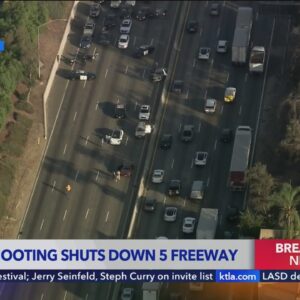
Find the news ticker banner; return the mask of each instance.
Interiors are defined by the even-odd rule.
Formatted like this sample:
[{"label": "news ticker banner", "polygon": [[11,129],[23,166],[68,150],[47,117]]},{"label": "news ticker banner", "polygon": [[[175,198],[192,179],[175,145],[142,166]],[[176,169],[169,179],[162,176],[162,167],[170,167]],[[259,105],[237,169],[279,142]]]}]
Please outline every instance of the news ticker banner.
[{"label": "news ticker banner", "polygon": [[2,240],[0,244],[0,282],[61,282],[65,281],[94,282],[221,282],[300,282],[300,275],[298,257],[300,250],[300,241],[294,240],[160,240]]}]

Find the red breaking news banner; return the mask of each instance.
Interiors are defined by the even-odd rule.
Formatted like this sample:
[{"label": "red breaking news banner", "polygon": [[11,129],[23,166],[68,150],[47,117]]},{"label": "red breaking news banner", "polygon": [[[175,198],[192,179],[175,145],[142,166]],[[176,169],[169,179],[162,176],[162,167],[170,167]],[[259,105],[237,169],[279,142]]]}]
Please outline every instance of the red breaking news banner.
[{"label": "red breaking news banner", "polygon": [[255,240],[255,269],[260,270],[300,270],[300,240]]}]

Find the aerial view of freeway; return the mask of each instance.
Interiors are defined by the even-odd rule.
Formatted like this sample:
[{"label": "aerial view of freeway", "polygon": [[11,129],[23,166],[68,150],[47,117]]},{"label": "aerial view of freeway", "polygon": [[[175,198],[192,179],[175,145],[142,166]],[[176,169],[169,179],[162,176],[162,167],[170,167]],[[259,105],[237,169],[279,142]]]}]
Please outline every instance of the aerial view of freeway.
[{"label": "aerial view of freeway", "polygon": [[[95,239],[248,239],[271,238],[299,238],[299,152],[300,117],[298,92],[299,56],[296,46],[300,40],[299,5],[296,1],[75,1],[2,1],[0,8],[1,27],[0,46],[0,198],[2,239]],[[157,300],[162,299],[287,299],[282,288],[267,289],[264,285],[165,283],[75,283],[0,283],[0,299],[44,300],[115,299]],[[297,285],[284,292],[297,296]]]}]

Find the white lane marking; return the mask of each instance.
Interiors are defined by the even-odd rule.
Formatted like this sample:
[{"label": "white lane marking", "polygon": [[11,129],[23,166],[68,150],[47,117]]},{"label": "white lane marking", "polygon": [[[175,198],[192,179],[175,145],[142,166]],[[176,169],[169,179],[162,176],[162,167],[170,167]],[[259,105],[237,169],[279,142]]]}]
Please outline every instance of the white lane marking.
[{"label": "white lane marking", "polygon": [[220,27],[219,25],[217,32],[217,39],[219,37],[220,33]]},{"label": "white lane marking", "polygon": [[134,36],[133,46],[134,44],[135,46],[136,40],[136,36]]},{"label": "white lane marking", "polygon": [[74,116],[73,121],[75,121],[77,116],[77,112],[75,112]]},{"label": "white lane marking", "polygon": [[63,217],[63,222],[65,219],[67,214],[67,210],[66,209]]},{"label": "white lane marking", "polygon": [[146,69],[143,70],[142,78],[144,79],[146,71]]},{"label": "white lane marking", "polygon": [[43,219],[40,226],[40,232],[42,230],[44,223],[44,219]]},{"label": "white lane marking", "polygon": [[208,6],[208,1],[205,2],[205,7]]},{"label": "white lane marking", "polygon": [[65,144],[64,151],[63,150],[63,155],[65,155],[67,147],[67,144]]},{"label": "white lane marking", "polygon": [[44,296],[44,294],[42,292],[40,300],[43,300]]},{"label": "white lane marking", "polygon": [[191,164],[191,168],[193,168],[193,164],[194,160],[192,158]]},{"label": "white lane marking", "polygon": [[107,223],[109,216],[109,210],[106,215],[105,223]]},{"label": "white lane marking", "polygon": [[209,186],[210,180],[210,176],[207,181],[207,188]]},{"label": "white lane marking", "polygon": [[87,219],[89,214],[89,210],[88,208],[85,215],[85,219]]},{"label": "white lane marking", "polygon": [[214,58],[212,58],[211,63],[212,66],[214,62]]},{"label": "white lane marking", "polygon": [[248,79],[248,73],[246,73],[245,76],[244,82],[246,83]]},{"label": "white lane marking", "polygon": [[174,164],[174,158],[172,161],[171,167],[173,170]]},{"label": "white lane marking", "polygon": [[186,198],[184,198],[183,207],[187,206],[186,205]]},{"label": "white lane marking", "polygon": [[136,110],[138,105],[137,101],[136,103],[135,101],[135,106],[134,110]]},{"label": "white lane marking", "polygon": [[99,173],[99,169],[97,172],[96,179],[94,180],[98,181]]},{"label": "white lane marking", "polygon": [[256,15],[256,21],[257,21],[259,14],[257,10]]},{"label": "white lane marking", "polygon": [[188,100],[189,92],[189,87],[187,90],[186,96],[186,100]]},{"label": "white lane marking", "polygon": [[220,113],[223,114],[223,110],[224,106],[224,105],[221,106],[221,110]]},{"label": "white lane marking", "polygon": [[203,29],[201,27],[200,29],[199,36],[201,37]]},{"label": "white lane marking", "polygon": [[217,144],[217,140],[216,138],[214,145],[214,150],[216,150]]},{"label": "white lane marking", "polygon": [[86,294],[85,299],[86,300],[88,300],[89,294]]},{"label": "white lane marking", "polygon": [[118,104],[120,100],[118,96],[117,97],[117,104]]},{"label": "white lane marking", "polygon": [[181,130],[181,128],[182,124],[180,123],[179,125],[178,132],[182,131]]},{"label": "white lane marking", "polygon": [[19,206],[20,204],[20,202],[19,200],[16,206],[16,210]]},{"label": "white lane marking", "polygon": [[229,73],[228,71],[227,74],[226,83],[228,83],[230,74]]},{"label": "white lane marking", "polygon": [[126,65],[125,74],[127,74],[128,70],[128,65]]},{"label": "white lane marking", "polygon": [[207,94],[207,90],[206,88],[204,95],[204,99],[206,99]]},{"label": "white lane marking", "polygon": [[164,205],[166,202],[166,195],[163,200]]},{"label": "white lane marking", "polygon": [[63,300],[65,300],[67,296],[67,292],[66,290],[64,296]]},{"label": "white lane marking", "polygon": [[89,135],[88,137],[87,135],[85,144],[87,145],[87,144],[89,140]]},{"label": "white lane marking", "polygon": [[86,79],[84,82],[83,88],[85,88],[87,81]]},{"label": "white lane marking", "polygon": [[240,106],[239,111],[239,115],[241,115],[242,110],[242,106]]},{"label": "white lane marking", "polygon": [[193,69],[196,65],[196,59],[194,59],[193,62]]},{"label": "white lane marking", "polygon": [[75,182],[76,182],[79,174],[79,170],[77,170],[75,177]]},{"label": "white lane marking", "polygon": [[224,0],[222,4],[224,6],[225,6],[225,2],[227,1]]},{"label": "white lane marking", "polygon": [[106,69],[105,76],[106,79],[108,73],[108,69]]},{"label": "white lane marking", "polygon": [[56,181],[54,180],[52,188],[52,192],[53,192],[56,184]]},{"label": "white lane marking", "polygon": [[96,51],[96,47],[95,47],[93,52],[93,56],[95,56]]},{"label": "white lane marking", "polygon": [[198,132],[200,133],[201,127],[201,123],[200,121],[198,128]]},{"label": "white lane marking", "polygon": [[152,38],[150,44],[151,45],[153,45],[154,42],[154,38]]},{"label": "white lane marking", "polygon": [[129,139],[127,135],[125,145],[127,145],[128,141],[128,140]]}]

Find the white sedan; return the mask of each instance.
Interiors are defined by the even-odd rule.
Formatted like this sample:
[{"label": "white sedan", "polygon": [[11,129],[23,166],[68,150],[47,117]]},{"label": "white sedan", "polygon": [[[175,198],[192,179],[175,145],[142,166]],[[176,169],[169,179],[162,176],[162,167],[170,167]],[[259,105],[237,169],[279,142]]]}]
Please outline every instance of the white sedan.
[{"label": "white sedan", "polygon": [[208,153],[206,152],[198,151],[200,152],[196,152],[196,156],[194,162],[195,165],[198,166],[205,166],[207,162]]},{"label": "white sedan", "polygon": [[208,60],[210,56],[210,48],[202,47],[199,49],[198,58],[199,59],[204,60]]},{"label": "white sedan", "polygon": [[139,113],[139,119],[142,120],[149,120],[150,116],[150,105],[141,105]]},{"label": "white sedan", "polygon": [[128,48],[129,40],[130,39],[128,34],[122,34],[119,39],[118,44],[118,48],[123,49],[124,49]]},{"label": "white sedan", "polygon": [[120,145],[122,141],[124,135],[124,131],[119,129],[117,129],[113,131],[111,137],[110,135],[109,141],[111,145]]},{"label": "white sedan", "polygon": [[215,99],[207,99],[205,103],[205,106],[204,111],[207,113],[214,113],[216,111],[216,107],[217,103]]},{"label": "white sedan", "polygon": [[183,221],[183,225],[182,229],[183,233],[185,233],[189,234],[194,232],[196,221],[196,219],[192,217],[185,217]]},{"label": "white sedan", "polygon": [[120,33],[123,34],[129,34],[131,29],[132,24],[132,20],[130,19],[124,19],[121,24],[120,29]]},{"label": "white sedan", "polygon": [[162,183],[164,178],[164,170],[158,169],[157,169],[153,171],[152,179],[152,183]]}]

